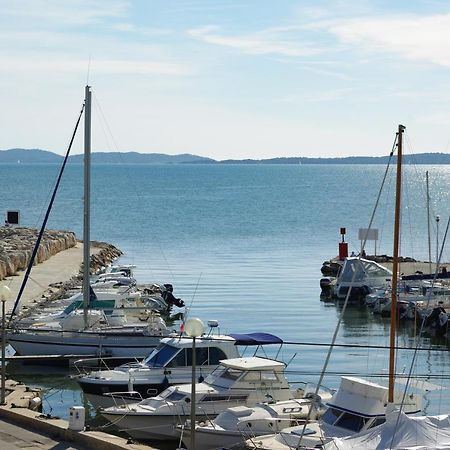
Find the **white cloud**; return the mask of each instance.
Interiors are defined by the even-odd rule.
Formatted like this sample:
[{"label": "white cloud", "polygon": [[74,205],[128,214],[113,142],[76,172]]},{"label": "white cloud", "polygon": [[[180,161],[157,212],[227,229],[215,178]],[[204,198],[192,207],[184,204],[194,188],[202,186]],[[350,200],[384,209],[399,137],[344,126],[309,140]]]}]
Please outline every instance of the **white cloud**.
[{"label": "white cloud", "polygon": [[[187,76],[192,74],[192,70],[188,67],[173,63],[153,61],[144,61],[117,59],[93,59],[90,64],[92,73],[101,74],[123,74],[146,75],[158,75]],[[23,72],[45,72],[52,73],[56,72],[71,73],[86,73],[88,66],[88,60],[78,59],[66,59],[62,57],[55,57],[46,59],[41,57],[37,58],[32,56],[26,58],[22,57],[18,58],[0,58],[0,64],[3,68],[3,72],[10,71],[14,72],[18,71]]]},{"label": "white cloud", "polygon": [[131,33],[138,34],[146,36],[163,36],[173,34],[172,30],[160,28],[140,27],[136,26],[131,23],[124,22],[112,25],[111,29],[119,31],[125,33]]},{"label": "white cloud", "polygon": [[84,25],[98,22],[108,18],[125,16],[129,8],[129,2],[125,0],[110,0],[106,1],[98,0],[72,0],[68,1],[54,0],[26,0],[16,1],[0,0],[0,17],[9,20],[19,19],[21,21],[28,20],[39,26],[41,22],[52,23],[56,25]]},{"label": "white cloud", "polygon": [[317,23],[315,27],[327,28],[329,32],[337,36],[342,43],[358,46],[370,52],[396,54],[403,58],[411,60],[429,62],[450,68],[450,14],[444,14],[425,17],[419,16],[408,16],[368,18],[364,17],[332,23]]},{"label": "white cloud", "polygon": [[315,55],[323,51],[311,43],[301,42],[298,37],[293,37],[292,32],[299,29],[296,27],[278,27],[270,28],[257,32],[240,35],[225,35],[220,32],[220,27],[212,25],[211,25],[188,30],[188,34],[193,37],[208,43],[233,48],[249,54],[261,55],[266,54],[273,54],[294,57]]}]

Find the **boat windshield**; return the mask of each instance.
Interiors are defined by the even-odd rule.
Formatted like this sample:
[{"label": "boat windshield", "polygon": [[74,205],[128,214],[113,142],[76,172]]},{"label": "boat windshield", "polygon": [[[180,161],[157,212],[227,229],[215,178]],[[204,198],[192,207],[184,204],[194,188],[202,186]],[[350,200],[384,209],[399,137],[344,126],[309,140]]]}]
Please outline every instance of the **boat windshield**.
[{"label": "boat windshield", "polygon": [[358,415],[343,411],[330,407],[326,412],[322,418],[322,421],[328,424],[356,432],[359,432],[363,428],[366,423],[368,419]]},{"label": "boat windshield", "polygon": [[[370,261],[355,259],[346,260],[340,279],[341,282],[350,282],[354,279],[355,282],[362,281],[366,278],[390,278],[392,275],[389,270],[385,269],[380,265],[374,262]],[[356,273],[355,278],[353,278],[355,271]]]},{"label": "boat windshield", "polygon": [[150,367],[163,367],[182,349],[166,344],[161,344],[144,360],[144,364]]}]

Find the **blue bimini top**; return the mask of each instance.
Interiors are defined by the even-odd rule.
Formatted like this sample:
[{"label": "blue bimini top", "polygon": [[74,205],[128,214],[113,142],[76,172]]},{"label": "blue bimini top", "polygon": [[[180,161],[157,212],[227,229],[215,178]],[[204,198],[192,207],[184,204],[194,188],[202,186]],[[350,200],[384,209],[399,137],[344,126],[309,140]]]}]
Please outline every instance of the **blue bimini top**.
[{"label": "blue bimini top", "polygon": [[282,344],[284,340],[274,335],[269,333],[265,333],[261,332],[261,333],[236,334],[228,335],[236,340],[236,345],[256,345],[277,344]]}]

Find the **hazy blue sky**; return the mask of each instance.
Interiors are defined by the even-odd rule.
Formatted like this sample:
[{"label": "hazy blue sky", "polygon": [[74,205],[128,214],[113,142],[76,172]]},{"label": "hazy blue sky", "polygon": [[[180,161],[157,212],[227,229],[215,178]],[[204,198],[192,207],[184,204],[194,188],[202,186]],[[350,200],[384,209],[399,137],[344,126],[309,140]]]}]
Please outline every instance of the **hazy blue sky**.
[{"label": "hazy blue sky", "polygon": [[[95,151],[129,150],[175,154],[187,152],[219,159],[294,156],[384,155],[389,152],[398,123],[407,126],[407,142],[410,152],[448,152],[450,133],[450,1],[416,0],[375,1],[363,0],[322,1],[266,0],[0,0],[0,30],[1,148],[42,148],[61,153],[65,150],[78,112],[81,106],[88,74],[95,98],[93,113],[93,142]],[[82,152],[80,138],[75,152]]]}]

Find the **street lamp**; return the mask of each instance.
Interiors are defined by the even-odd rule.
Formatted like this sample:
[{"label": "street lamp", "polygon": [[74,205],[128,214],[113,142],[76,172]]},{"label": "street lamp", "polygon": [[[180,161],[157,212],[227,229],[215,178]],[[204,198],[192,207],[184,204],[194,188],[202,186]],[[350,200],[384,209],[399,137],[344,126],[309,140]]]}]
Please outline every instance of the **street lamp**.
[{"label": "street lamp", "polygon": [[3,405],[5,404],[5,381],[6,369],[5,354],[6,342],[5,335],[6,337],[5,316],[5,306],[6,302],[11,296],[11,291],[8,286],[2,285],[4,286],[0,286],[0,300],[2,304],[2,325],[1,340],[2,338],[1,347],[1,376],[0,399],[0,404]]},{"label": "street lamp", "polygon": [[196,403],[195,398],[196,376],[196,337],[202,336],[204,329],[204,325],[202,321],[198,318],[192,318],[187,320],[185,324],[185,331],[186,335],[192,337],[192,363],[191,396],[190,426],[191,430],[191,450],[195,450],[195,409]]},{"label": "street lamp", "polygon": [[438,269],[439,251],[439,226],[440,216],[438,215],[437,214],[435,218],[436,222],[436,272]]}]

